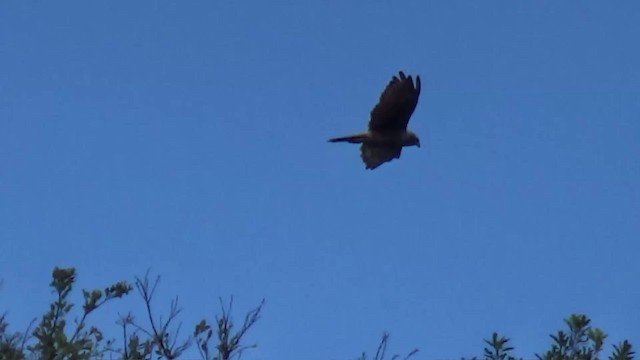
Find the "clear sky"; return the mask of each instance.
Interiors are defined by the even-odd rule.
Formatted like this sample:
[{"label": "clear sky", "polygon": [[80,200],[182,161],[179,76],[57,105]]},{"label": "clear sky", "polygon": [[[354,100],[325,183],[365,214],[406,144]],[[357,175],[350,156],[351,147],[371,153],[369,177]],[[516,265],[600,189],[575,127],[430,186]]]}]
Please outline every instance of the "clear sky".
[{"label": "clear sky", "polygon": [[[236,296],[237,317],[266,297],[264,316],[250,335],[260,348],[245,355],[247,359],[347,359],[374,348],[383,330],[391,332],[391,350],[398,352],[421,348],[420,359],[450,359],[481,354],[483,339],[496,329],[512,338],[520,356],[529,356],[549,344],[548,334],[563,326],[562,319],[573,312],[585,312],[617,342],[627,336],[640,347],[637,325],[640,321],[640,189],[640,47],[640,3],[588,1],[273,1],[0,1],[0,275],[4,280],[0,301],[16,331],[47,308],[51,270],[55,265],[77,267],[80,287],[100,287],[144,273],[147,268],[162,275],[160,310],[167,310],[171,296],[180,295],[187,330],[202,316],[214,317],[220,297]],[[327,138],[363,130],[384,86],[399,69],[423,77],[423,92],[409,127],[421,136],[422,148],[404,149],[401,159],[366,172],[356,145],[326,143]],[[137,300],[107,307],[93,320],[110,327],[119,312],[138,306]]]}]

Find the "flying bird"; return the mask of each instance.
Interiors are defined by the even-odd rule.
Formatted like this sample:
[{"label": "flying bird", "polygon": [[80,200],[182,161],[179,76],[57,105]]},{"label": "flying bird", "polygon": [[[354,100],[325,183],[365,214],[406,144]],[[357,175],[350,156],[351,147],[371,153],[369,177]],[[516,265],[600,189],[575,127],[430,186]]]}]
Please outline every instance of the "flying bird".
[{"label": "flying bird", "polygon": [[411,76],[406,76],[401,70],[398,75],[392,78],[382,93],[380,99],[371,112],[368,127],[368,131],[352,135],[328,139],[330,143],[343,142],[361,144],[361,157],[367,169],[374,169],[386,162],[400,158],[402,147],[415,146],[420,147],[420,141],[417,135],[411,131],[407,130],[408,123],[417,105],[421,89],[420,77],[416,75],[415,84]]}]

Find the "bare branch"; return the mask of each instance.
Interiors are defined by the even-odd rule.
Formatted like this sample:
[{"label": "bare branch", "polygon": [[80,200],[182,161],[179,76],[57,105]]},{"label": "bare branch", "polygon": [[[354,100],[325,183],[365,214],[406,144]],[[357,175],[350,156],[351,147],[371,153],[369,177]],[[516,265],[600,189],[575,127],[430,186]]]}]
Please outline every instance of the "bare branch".
[{"label": "bare branch", "polygon": [[135,285],[145,304],[148,319],[151,330],[146,329],[133,321],[131,322],[137,330],[141,331],[151,337],[151,345],[157,345],[159,349],[159,354],[170,360],[178,358],[183,352],[191,346],[192,338],[188,336],[185,341],[179,344],[177,339],[182,324],[178,324],[173,340],[169,328],[182,310],[178,307],[178,297],[171,301],[169,316],[164,322],[161,316],[157,322],[154,319],[154,314],[152,308],[152,300],[160,280],[158,275],[152,285],[149,281],[149,271],[147,271],[143,279],[135,277]]},{"label": "bare branch", "polygon": [[[374,357],[373,360],[384,360],[389,339],[390,335],[386,332],[384,332],[381,339]],[[413,356],[420,350],[414,349],[405,356],[402,360],[407,360]],[[367,358],[366,352],[363,352],[357,360],[366,360]],[[391,357],[391,360],[397,360],[402,355],[396,354]]]}]

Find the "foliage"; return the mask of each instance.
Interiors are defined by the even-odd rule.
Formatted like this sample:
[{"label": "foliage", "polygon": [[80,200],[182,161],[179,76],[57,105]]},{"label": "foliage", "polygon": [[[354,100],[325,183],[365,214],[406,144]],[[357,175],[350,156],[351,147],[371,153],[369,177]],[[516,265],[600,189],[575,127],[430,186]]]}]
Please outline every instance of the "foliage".
[{"label": "foliage", "polygon": [[[176,323],[181,310],[177,297],[171,301],[168,316],[159,317],[154,314],[153,301],[160,277],[151,281],[148,271],[143,278],[136,277],[132,286],[123,280],[103,289],[82,290],[83,302],[79,317],[68,323],[75,305],[68,300],[76,280],[75,268],[57,268],[53,269],[51,285],[54,296],[54,300],[39,321],[35,318],[23,332],[10,332],[6,314],[0,315],[0,360],[26,360],[33,359],[58,360],[119,359],[130,360],[181,359],[194,344],[202,360],[224,360],[239,359],[243,352],[257,346],[244,344],[245,335],[260,319],[264,303],[264,298],[257,307],[247,312],[242,323],[235,323],[232,318],[233,298],[226,304],[220,299],[220,314],[215,317],[215,322],[211,323],[204,319],[195,324],[193,332],[185,336],[180,336],[181,323]],[[584,314],[572,314],[565,321],[567,328],[550,335],[552,341],[548,350],[535,356],[537,360],[601,360],[607,334],[600,329],[591,326],[591,320]],[[123,330],[119,341],[105,337],[99,328],[88,324],[89,316],[107,303],[128,295],[135,290],[145,305],[144,320],[140,321],[131,313],[121,316],[117,323]],[[523,360],[515,356],[511,340],[494,332],[490,339],[485,339],[484,355],[470,360]],[[614,345],[608,360],[633,360],[635,354],[629,341],[625,340]],[[390,334],[384,333],[372,359],[364,351],[356,360],[385,360]],[[408,360],[418,353],[416,349],[405,355],[392,355],[389,360]]]},{"label": "foliage", "polygon": [[81,318],[74,321],[75,326],[72,330],[68,330],[67,322],[69,314],[74,306],[68,299],[76,278],[75,268],[63,269],[57,267],[53,270],[51,286],[54,290],[55,300],[50,304],[49,309],[42,317],[39,324],[30,332],[35,320],[31,322],[24,333],[9,334],[7,330],[6,313],[0,320],[0,358],[15,359],[26,359],[28,354],[39,359],[57,359],[61,358],[77,360],[101,358],[108,349],[110,343],[104,339],[101,331],[95,327],[87,327],[87,317],[93,312],[108,302],[128,294],[131,289],[127,283],[119,282],[102,290],[96,289],[91,291],[83,290],[84,302]]},{"label": "foliage", "polygon": [[[151,281],[148,273],[142,278],[136,277],[133,286],[124,281],[118,282],[102,290],[82,290],[84,301],[80,318],[73,321],[73,326],[69,326],[68,322],[75,305],[68,300],[77,276],[74,268],[61,269],[57,267],[53,270],[51,286],[55,298],[37,325],[35,318],[24,332],[10,332],[6,313],[0,317],[0,360],[20,360],[35,359],[56,360],[121,359],[125,360],[178,359],[190,348],[195,340],[203,360],[229,360],[240,356],[242,351],[254,346],[244,346],[242,341],[247,332],[260,317],[264,301],[257,307],[248,313],[244,323],[235,332],[231,312],[232,299],[228,308],[223,307],[222,314],[216,318],[216,344],[211,346],[214,331],[203,318],[196,326],[193,334],[180,338],[181,324],[176,324],[177,318],[181,311],[177,298],[171,301],[169,312],[164,321],[154,313],[152,303],[160,278],[158,277]],[[106,339],[99,328],[87,325],[89,315],[108,302],[128,295],[135,289],[143,301],[146,311],[144,315],[145,321],[138,321],[131,312],[119,318],[118,323],[122,329],[121,348],[114,339]]]},{"label": "foliage", "polygon": [[[536,353],[536,360],[601,360],[600,355],[603,349],[604,341],[607,337],[606,333],[600,329],[591,326],[591,321],[585,314],[572,314],[564,321],[568,327],[568,332],[560,330],[555,334],[551,334],[552,343],[549,349],[541,355]],[[485,340],[484,357],[485,360],[518,360],[513,354],[514,349],[511,345],[511,340],[494,332],[490,340]],[[632,351],[632,346],[628,340],[624,341],[613,346],[613,350],[608,360],[632,360],[634,357],[634,351]],[[473,360],[479,360],[474,356]]]}]

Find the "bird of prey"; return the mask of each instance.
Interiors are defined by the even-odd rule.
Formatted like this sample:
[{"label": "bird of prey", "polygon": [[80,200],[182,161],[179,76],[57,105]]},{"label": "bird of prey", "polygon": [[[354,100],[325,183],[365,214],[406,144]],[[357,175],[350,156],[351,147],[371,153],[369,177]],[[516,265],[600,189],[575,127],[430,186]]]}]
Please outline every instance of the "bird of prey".
[{"label": "bird of prey", "polygon": [[382,93],[379,101],[371,112],[368,127],[368,131],[352,135],[329,139],[329,143],[344,142],[361,144],[361,157],[367,169],[374,169],[386,162],[400,158],[402,148],[406,146],[420,146],[420,141],[416,134],[407,130],[408,123],[417,105],[421,89],[420,77],[416,76],[415,85],[411,76],[406,76],[401,70],[398,75],[392,78]]}]

